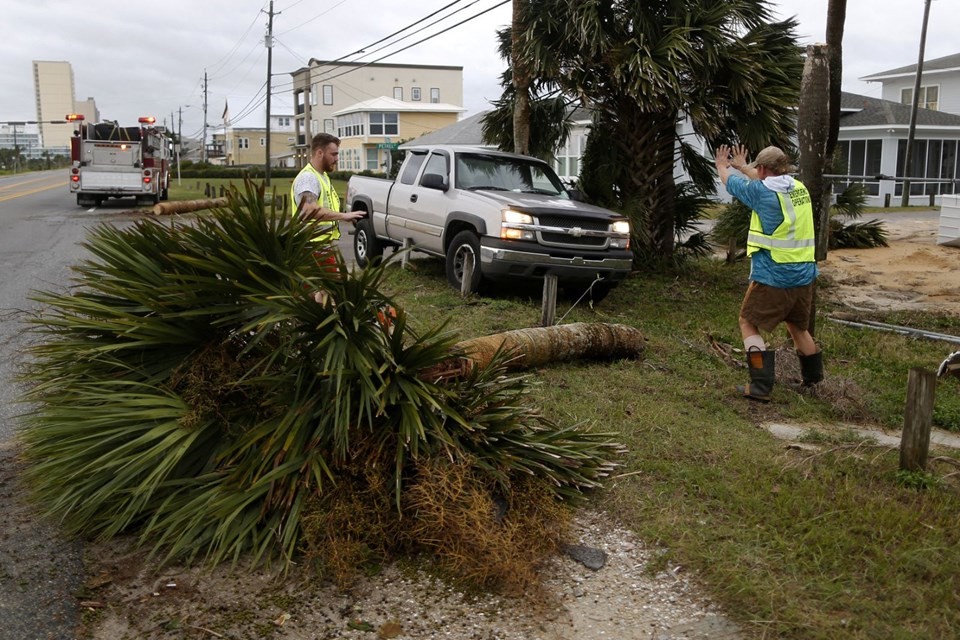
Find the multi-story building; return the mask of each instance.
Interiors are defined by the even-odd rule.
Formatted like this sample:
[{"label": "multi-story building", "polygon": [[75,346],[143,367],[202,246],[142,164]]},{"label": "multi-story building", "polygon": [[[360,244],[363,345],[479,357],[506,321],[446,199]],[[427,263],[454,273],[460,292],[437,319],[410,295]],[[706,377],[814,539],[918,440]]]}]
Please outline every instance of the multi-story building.
[{"label": "multi-story building", "polygon": [[93,97],[89,97],[85,100],[81,101],[75,101],[74,106],[73,113],[75,113],[83,115],[86,121],[95,123],[100,121],[100,113],[95,100]]},{"label": "multi-story building", "polygon": [[397,148],[400,140],[409,140],[454,124],[466,109],[452,104],[407,102],[387,97],[379,97],[357,103],[334,113],[335,129],[332,133],[341,139],[338,169],[352,171],[368,170],[379,172],[389,172],[392,150]]},{"label": "multi-story building", "polygon": [[[37,114],[43,146],[49,149],[69,147],[74,128],[74,124],[65,122],[66,115],[74,112],[75,106],[74,76],[70,63],[63,61],[35,61],[33,67]],[[64,121],[55,125],[50,121]]]},{"label": "multi-story building", "polygon": [[[409,65],[378,63],[334,62],[311,59],[308,66],[293,72],[295,158],[296,166],[301,167],[308,161],[310,140],[317,132],[337,133],[337,112],[344,116],[354,115],[343,111],[370,100],[385,97],[401,102],[427,106],[441,104],[458,107],[463,105],[463,68],[459,66]],[[360,113],[383,113],[375,111],[365,111]],[[364,122],[368,131],[371,122]],[[435,113],[425,108],[426,113]]]},{"label": "multi-story building", "polygon": [[[265,165],[267,135],[265,127],[227,127],[225,133],[213,133],[213,144],[208,147],[208,156],[213,163],[228,165]],[[294,167],[293,141],[293,115],[272,115],[270,125],[270,151],[272,167]]]},{"label": "multi-story building", "polygon": [[40,137],[36,125],[28,124],[1,124],[0,129],[0,149],[19,149],[21,156],[27,159],[37,159],[42,157],[43,149],[40,143]]}]

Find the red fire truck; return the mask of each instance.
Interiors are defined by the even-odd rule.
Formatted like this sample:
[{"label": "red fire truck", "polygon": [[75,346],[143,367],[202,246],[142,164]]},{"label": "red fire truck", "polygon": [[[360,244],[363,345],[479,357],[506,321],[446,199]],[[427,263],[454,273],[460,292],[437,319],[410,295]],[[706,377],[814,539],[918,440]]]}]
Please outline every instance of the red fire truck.
[{"label": "red fire truck", "polygon": [[86,123],[82,114],[68,114],[66,119],[78,125],[71,140],[71,157],[70,192],[76,195],[78,206],[100,206],[106,198],[135,197],[138,204],[153,204],[167,199],[170,177],[173,140],[165,127],[155,125],[155,117],[141,117],[137,127],[121,127],[115,122]]}]

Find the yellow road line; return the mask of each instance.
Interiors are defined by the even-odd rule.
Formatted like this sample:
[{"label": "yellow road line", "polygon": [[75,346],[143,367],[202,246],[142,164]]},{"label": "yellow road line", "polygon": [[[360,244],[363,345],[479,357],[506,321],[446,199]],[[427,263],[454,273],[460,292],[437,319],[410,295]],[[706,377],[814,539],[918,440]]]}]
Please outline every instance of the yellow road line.
[{"label": "yellow road line", "polygon": [[60,183],[59,184],[49,185],[41,187],[28,191],[20,193],[5,195],[7,196],[0,197],[0,202],[2,202],[29,195],[57,188],[65,189],[68,188],[66,184]]},{"label": "yellow road line", "polygon": [[[49,176],[42,176],[44,177],[35,178],[30,180],[26,180],[2,186],[0,186],[0,191],[12,189],[28,184],[41,181],[49,180],[53,177]],[[62,176],[57,176],[54,178],[61,181],[65,178]]]}]

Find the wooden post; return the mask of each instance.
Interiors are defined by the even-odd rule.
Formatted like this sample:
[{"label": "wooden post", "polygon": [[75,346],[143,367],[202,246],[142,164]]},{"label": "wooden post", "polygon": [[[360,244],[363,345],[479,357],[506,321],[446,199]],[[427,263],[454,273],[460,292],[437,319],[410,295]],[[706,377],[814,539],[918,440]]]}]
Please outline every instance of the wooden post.
[{"label": "wooden post", "polygon": [[462,297],[468,297],[471,293],[471,284],[473,277],[474,269],[476,268],[475,261],[475,255],[471,252],[464,252],[463,269],[460,292]]},{"label": "wooden post", "polygon": [[919,368],[912,368],[909,372],[904,425],[900,449],[900,470],[921,471],[925,470],[928,455],[936,386],[936,373]]},{"label": "wooden post", "polygon": [[889,208],[890,206],[891,198],[891,194],[887,192],[884,196],[884,202],[883,207],[885,208]]},{"label": "wooden post", "polygon": [[408,263],[409,257],[409,251],[407,251],[410,246],[410,238],[404,238],[401,248],[403,252],[401,258],[401,268],[406,268]]},{"label": "wooden post", "polygon": [[557,277],[552,274],[547,274],[544,278],[543,284],[542,305],[541,318],[540,325],[544,327],[555,325],[556,309],[557,283]]},{"label": "wooden post", "polygon": [[728,240],[726,262],[729,263],[734,263],[737,253],[737,241],[736,237],[732,237]]}]

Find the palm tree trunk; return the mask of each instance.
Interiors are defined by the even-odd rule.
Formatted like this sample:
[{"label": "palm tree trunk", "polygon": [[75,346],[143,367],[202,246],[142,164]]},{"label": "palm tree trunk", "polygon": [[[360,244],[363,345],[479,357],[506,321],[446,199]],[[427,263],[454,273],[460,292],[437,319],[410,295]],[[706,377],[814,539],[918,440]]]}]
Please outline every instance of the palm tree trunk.
[{"label": "palm tree trunk", "polygon": [[524,35],[524,0],[513,0],[512,6],[513,10],[511,36],[511,51],[512,75],[516,96],[513,115],[514,153],[529,155],[530,127],[530,90],[531,78],[528,64],[523,50],[522,43]]},{"label": "palm tree trunk", "polygon": [[228,203],[227,198],[214,198],[212,199],[205,199],[158,203],[154,205],[151,211],[154,215],[167,215],[179,213],[183,213],[213,208],[226,207]]},{"label": "palm tree trunk", "polygon": [[815,44],[807,47],[807,59],[804,67],[798,113],[798,139],[800,150],[800,178],[809,191],[814,211],[814,220],[817,232],[816,260],[825,260],[828,242],[829,224],[830,192],[825,187],[823,176],[826,159],[830,116],[829,93],[830,73],[826,45]]},{"label": "palm tree trunk", "polygon": [[829,130],[826,153],[828,168],[831,163],[833,155],[838,139],[841,95],[842,65],[842,43],[845,21],[847,0],[829,0],[827,11],[826,40],[830,79],[829,86],[830,111],[829,124]]},{"label": "palm tree trunk", "polygon": [[454,346],[454,356],[437,366],[421,371],[420,378],[427,380],[436,381],[464,376],[475,367],[487,367],[497,352],[503,350],[515,354],[508,366],[512,369],[523,369],[555,362],[584,358],[597,359],[612,359],[637,358],[644,352],[645,338],[638,329],[620,324],[594,323],[574,323],[572,324],[520,329],[461,341]]}]

